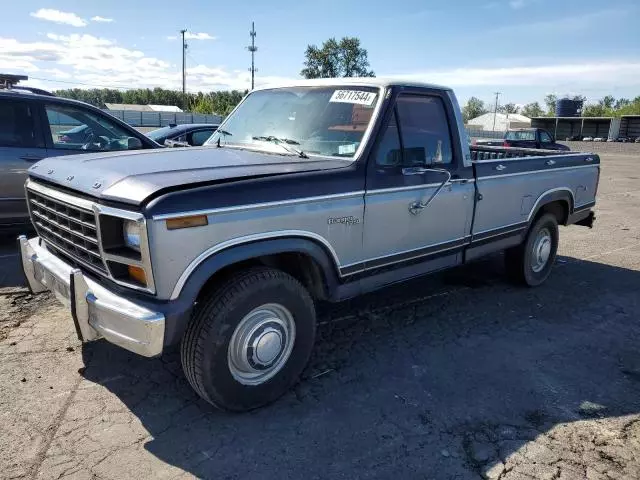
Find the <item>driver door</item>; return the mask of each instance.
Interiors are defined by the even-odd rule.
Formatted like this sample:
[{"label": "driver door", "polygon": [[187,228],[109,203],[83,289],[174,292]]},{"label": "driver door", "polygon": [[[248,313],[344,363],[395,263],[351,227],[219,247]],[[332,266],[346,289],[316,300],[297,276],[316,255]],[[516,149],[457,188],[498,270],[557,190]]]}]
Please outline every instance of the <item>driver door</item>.
[{"label": "driver door", "polygon": [[[365,269],[369,270],[384,266],[401,267],[415,262],[432,261],[433,270],[461,262],[461,248],[467,240],[473,211],[473,185],[471,167],[463,167],[461,153],[453,146],[451,125],[455,125],[453,114],[441,93],[415,93],[402,93],[396,97],[395,106],[381,132],[377,148],[369,160],[365,201],[365,231],[364,235]],[[423,205],[433,196],[431,203],[421,208],[411,208],[417,205]]]}]

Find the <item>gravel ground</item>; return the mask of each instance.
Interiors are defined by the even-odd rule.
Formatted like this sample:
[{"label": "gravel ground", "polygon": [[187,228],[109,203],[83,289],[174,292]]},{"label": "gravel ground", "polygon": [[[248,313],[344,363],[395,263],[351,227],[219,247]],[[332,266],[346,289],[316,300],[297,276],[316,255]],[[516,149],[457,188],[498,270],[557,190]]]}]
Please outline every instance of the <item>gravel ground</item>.
[{"label": "gravel ground", "polygon": [[505,280],[500,256],[338,305],[320,305],[319,337],[315,352],[300,384],[276,404],[248,414],[234,415],[217,412],[196,397],[182,376],[177,352],[170,352],[159,359],[143,359],[104,342],[79,345],[69,314],[46,294],[33,298],[21,287],[13,239],[0,246],[0,471],[3,478],[86,479],[168,478],[263,479],[370,479],[639,479],[640,471],[640,155],[604,155],[595,229],[572,227],[561,230],[560,258],[548,283],[536,289],[515,288]]}]

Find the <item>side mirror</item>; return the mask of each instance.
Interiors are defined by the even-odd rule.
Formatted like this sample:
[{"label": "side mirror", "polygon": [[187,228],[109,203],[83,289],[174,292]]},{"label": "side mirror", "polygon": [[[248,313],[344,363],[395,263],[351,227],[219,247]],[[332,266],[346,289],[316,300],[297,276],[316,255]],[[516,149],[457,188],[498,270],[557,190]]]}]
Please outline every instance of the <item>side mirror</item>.
[{"label": "side mirror", "polygon": [[188,147],[190,146],[188,142],[186,142],[174,140],[167,139],[166,141],[165,139],[164,145],[167,147]]},{"label": "side mirror", "polygon": [[134,137],[129,137],[127,141],[127,149],[129,150],[142,149],[143,147],[142,141],[138,138]]}]

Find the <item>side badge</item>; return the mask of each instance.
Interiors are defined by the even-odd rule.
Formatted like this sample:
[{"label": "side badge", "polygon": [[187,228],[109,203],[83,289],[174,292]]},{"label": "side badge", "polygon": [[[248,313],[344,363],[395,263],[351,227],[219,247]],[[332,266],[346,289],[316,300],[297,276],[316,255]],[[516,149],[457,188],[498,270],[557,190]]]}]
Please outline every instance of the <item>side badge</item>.
[{"label": "side badge", "polygon": [[92,187],[95,189],[98,189],[103,185],[99,182],[95,182]]}]

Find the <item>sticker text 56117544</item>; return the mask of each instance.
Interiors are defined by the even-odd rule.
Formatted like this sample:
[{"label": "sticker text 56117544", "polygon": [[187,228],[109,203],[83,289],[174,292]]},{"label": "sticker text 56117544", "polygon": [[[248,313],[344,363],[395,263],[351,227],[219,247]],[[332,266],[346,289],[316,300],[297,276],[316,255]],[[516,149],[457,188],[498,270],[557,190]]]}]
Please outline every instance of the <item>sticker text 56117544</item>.
[{"label": "sticker text 56117544", "polygon": [[375,99],[377,94],[373,92],[362,91],[354,90],[335,90],[331,97],[329,101],[332,102],[345,103],[358,104],[370,106],[372,105]]}]

